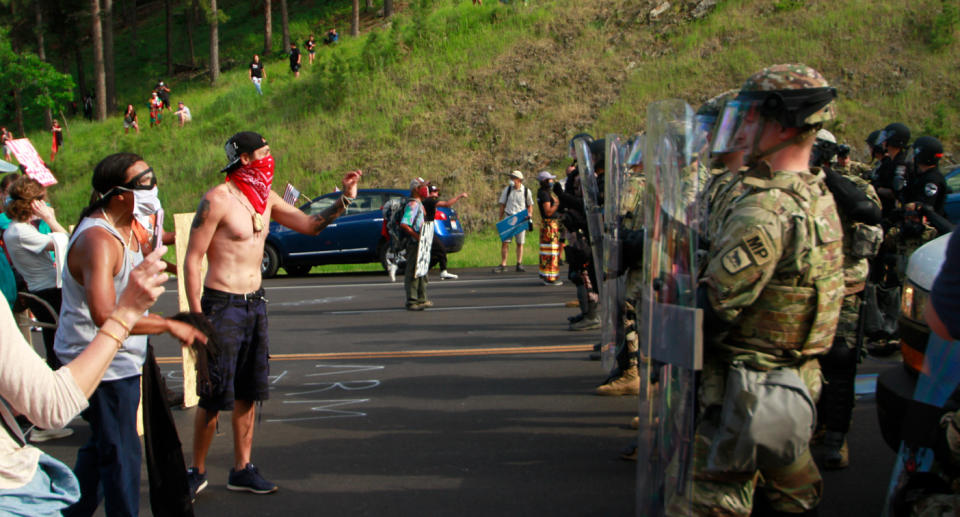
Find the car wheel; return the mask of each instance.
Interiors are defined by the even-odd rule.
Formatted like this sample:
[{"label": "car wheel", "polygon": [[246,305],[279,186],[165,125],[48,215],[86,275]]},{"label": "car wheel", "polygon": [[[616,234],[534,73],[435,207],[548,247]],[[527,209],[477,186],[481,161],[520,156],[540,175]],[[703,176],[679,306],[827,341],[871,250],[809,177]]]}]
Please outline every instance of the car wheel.
[{"label": "car wheel", "polygon": [[264,254],[261,266],[261,273],[263,278],[272,278],[277,274],[279,267],[279,257],[277,251],[272,245],[266,244],[264,248]]},{"label": "car wheel", "polygon": [[[378,256],[381,264],[385,271],[388,270],[388,255],[390,252],[386,241],[382,241],[378,247]],[[401,250],[397,255],[397,257],[390,257],[398,264],[397,273],[402,274],[405,270],[405,250]]]},{"label": "car wheel", "polygon": [[308,274],[313,267],[310,265],[298,265],[294,266],[292,265],[290,266],[284,266],[284,268],[289,275],[294,276],[304,276]]}]

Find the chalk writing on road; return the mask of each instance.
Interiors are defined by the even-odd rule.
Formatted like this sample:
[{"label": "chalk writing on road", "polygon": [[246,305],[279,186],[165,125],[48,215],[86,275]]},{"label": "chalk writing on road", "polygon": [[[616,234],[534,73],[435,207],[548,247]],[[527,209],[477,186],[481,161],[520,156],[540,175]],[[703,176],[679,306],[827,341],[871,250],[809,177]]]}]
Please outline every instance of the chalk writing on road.
[{"label": "chalk writing on road", "polygon": [[[268,418],[265,422],[291,422],[345,418],[366,417],[367,413],[354,407],[368,403],[371,399],[367,398],[332,399],[328,398],[319,399],[308,398],[322,393],[328,396],[338,391],[351,392],[365,391],[380,387],[381,381],[377,379],[342,380],[329,377],[384,370],[384,365],[331,364],[319,363],[314,365],[315,372],[304,375],[303,382],[293,385],[294,390],[284,394],[281,404],[286,407],[299,407],[306,404],[308,413],[303,414],[301,410],[295,410],[295,414],[285,418]],[[271,384],[274,389],[282,378],[286,386],[296,382],[286,369],[278,377],[271,376]],[[322,382],[316,377],[326,377]]]}]

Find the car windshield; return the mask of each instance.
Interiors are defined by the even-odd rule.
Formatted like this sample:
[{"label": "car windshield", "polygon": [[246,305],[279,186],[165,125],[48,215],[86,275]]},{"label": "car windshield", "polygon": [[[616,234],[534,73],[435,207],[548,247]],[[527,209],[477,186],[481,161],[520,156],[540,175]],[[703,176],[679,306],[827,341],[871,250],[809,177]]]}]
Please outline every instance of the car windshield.
[{"label": "car windshield", "polygon": [[316,215],[328,208],[336,201],[340,198],[338,197],[325,197],[316,200],[306,207],[304,211],[308,215]]}]

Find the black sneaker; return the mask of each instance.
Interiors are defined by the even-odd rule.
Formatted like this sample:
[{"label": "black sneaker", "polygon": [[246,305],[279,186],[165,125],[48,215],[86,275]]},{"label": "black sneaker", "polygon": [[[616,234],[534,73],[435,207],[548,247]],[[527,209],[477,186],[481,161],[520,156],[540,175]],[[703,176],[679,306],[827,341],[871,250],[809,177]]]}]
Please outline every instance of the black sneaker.
[{"label": "black sneaker", "polygon": [[257,494],[268,494],[278,491],[278,486],[264,479],[259,473],[258,469],[252,463],[247,463],[243,470],[238,471],[231,469],[228,480],[227,489],[235,491],[246,491]]},{"label": "black sneaker", "polygon": [[191,496],[191,501],[195,500],[198,494],[206,488],[208,484],[205,473],[201,474],[195,467],[187,468],[187,478]]},{"label": "black sneaker", "polygon": [[524,272],[526,271],[523,265],[521,264],[517,264],[515,268],[515,271],[518,272]]},{"label": "black sneaker", "polygon": [[491,271],[494,273],[502,273],[506,272],[507,267],[503,265],[499,265],[501,266],[498,266]]}]

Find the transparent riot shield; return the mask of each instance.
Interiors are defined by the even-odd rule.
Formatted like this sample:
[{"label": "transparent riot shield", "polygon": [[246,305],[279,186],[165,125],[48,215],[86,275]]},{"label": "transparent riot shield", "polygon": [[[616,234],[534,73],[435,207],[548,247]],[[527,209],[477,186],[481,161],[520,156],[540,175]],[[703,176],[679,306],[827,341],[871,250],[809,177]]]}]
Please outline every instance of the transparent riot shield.
[{"label": "transparent riot shield", "polygon": [[650,517],[688,513],[693,489],[693,446],[695,423],[696,372],[702,368],[702,312],[696,308],[698,202],[700,158],[695,149],[694,111],[681,100],[666,100],[649,105],[644,157],[645,184],[643,205],[645,233],[642,297],[639,318],[641,365],[640,425],[638,439],[637,514]]},{"label": "transparent riot shield", "polygon": [[602,207],[600,203],[600,195],[596,173],[593,164],[594,158],[590,150],[588,142],[584,139],[576,139],[574,143],[582,190],[591,248],[595,275],[597,282],[602,282],[602,267],[603,253],[602,246],[603,242],[602,235],[603,228]]},{"label": "transparent riot shield", "polygon": [[612,369],[620,349],[624,342],[623,312],[625,279],[621,276],[622,254],[620,235],[621,207],[620,201],[626,175],[627,144],[617,135],[608,135],[605,140],[605,160],[603,220],[602,249],[602,275],[598,276],[600,290],[601,326],[601,356],[603,368],[608,371]]}]

